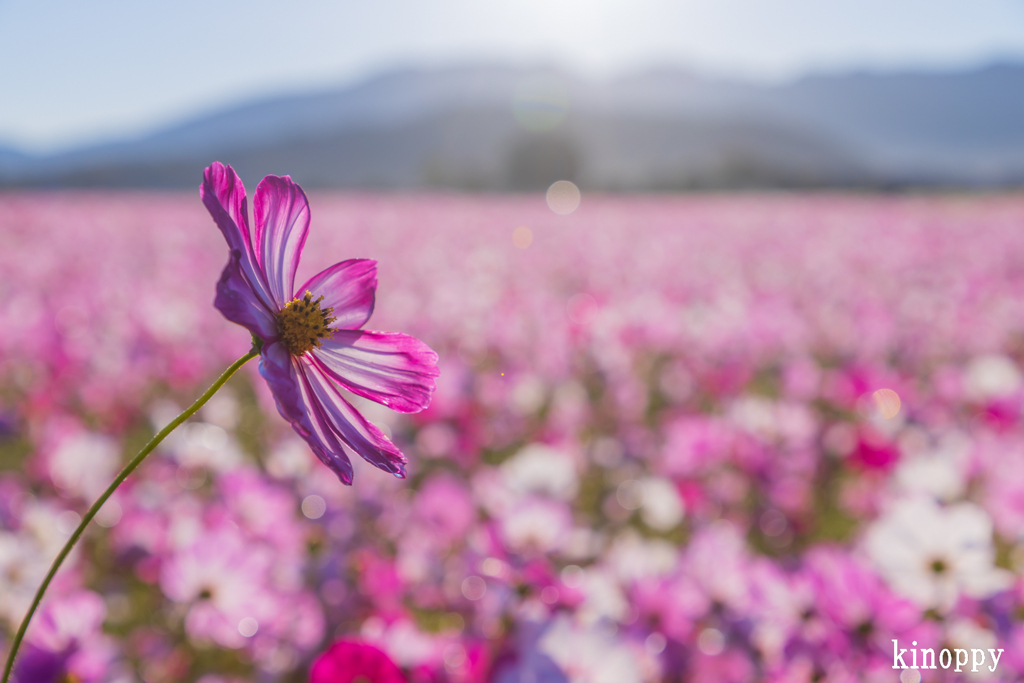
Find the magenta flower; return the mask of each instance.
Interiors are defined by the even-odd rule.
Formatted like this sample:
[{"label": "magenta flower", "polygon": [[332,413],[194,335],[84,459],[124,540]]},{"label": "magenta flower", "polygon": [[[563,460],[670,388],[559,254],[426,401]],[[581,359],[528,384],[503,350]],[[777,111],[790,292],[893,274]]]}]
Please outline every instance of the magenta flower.
[{"label": "magenta flower", "polygon": [[366,683],[405,683],[405,678],[398,667],[391,661],[385,653],[373,646],[347,641],[338,641],[318,657],[310,669],[310,683],[352,683],[359,681]]},{"label": "magenta flower", "polygon": [[254,197],[255,235],[249,229],[245,188],[233,169],[218,162],[206,168],[200,196],[229,244],[230,258],[218,283],[215,306],[229,320],[248,328],[261,352],[259,369],[273,393],[279,412],[307,442],[313,451],[346,484],[351,484],[353,471],[350,456],[353,452],[383,470],[404,478],[406,460],[400,450],[343,397],[338,386],[400,412],[418,412],[429,405],[438,373],[437,356],[426,344],[408,335],[361,330],[373,311],[376,285],[376,261],[355,258],[332,265],[295,289],[294,279],[309,227],[310,213],[305,193],[289,177],[267,176],[259,183]]}]

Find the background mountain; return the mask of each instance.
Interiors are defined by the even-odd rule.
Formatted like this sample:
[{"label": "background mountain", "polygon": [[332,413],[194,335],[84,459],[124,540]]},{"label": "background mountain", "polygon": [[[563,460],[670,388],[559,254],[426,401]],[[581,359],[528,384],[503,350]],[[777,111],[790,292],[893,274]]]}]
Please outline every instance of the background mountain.
[{"label": "background mountain", "polygon": [[481,190],[525,190],[542,188],[557,179],[572,179],[587,190],[664,190],[751,187],[1008,187],[1024,183],[1024,65],[1005,64],[961,72],[821,74],[773,86],[704,77],[680,70],[654,70],[604,82],[588,81],[556,70],[486,67],[392,72],[351,87],[253,102],[201,117],[147,136],[35,158],[0,146],[0,184],[7,186],[192,188],[198,184],[199,170],[215,158],[233,164],[250,184],[267,173],[288,173],[307,187],[446,188]]}]

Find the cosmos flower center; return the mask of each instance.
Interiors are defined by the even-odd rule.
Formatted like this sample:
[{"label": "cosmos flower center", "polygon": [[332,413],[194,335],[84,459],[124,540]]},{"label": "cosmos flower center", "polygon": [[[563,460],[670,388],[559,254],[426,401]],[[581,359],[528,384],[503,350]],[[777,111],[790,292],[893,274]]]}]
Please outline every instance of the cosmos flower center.
[{"label": "cosmos flower center", "polygon": [[329,326],[337,319],[331,315],[333,307],[322,308],[323,295],[314,300],[312,295],[308,290],[302,298],[296,298],[284,306],[277,316],[278,330],[281,336],[281,341],[292,355],[299,356],[322,346],[322,340],[331,336],[334,332]]}]

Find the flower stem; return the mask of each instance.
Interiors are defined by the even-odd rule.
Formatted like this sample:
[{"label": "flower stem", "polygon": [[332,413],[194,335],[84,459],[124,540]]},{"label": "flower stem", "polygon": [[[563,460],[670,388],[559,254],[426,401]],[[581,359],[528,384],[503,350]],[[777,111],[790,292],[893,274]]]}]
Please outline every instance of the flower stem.
[{"label": "flower stem", "polygon": [[259,355],[259,351],[255,346],[248,353],[233,363],[195,402],[155,435],[131,461],[125,466],[112,483],[94,503],[85,514],[77,528],[68,540],[52,564],[47,575],[35,594],[33,601],[16,634],[6,661],[2,683],[8,683],[16,656],[29,624],[49,585],[63,562],[96,514],[119,486],[164,439],[172,431],[199,410],[227,381],[235,372],[251,359]]}]

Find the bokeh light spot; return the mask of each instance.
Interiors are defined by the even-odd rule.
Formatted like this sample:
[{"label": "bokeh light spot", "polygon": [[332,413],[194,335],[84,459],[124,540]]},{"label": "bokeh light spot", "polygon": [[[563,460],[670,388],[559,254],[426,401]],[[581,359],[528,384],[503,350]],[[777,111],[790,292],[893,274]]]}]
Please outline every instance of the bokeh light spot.
[{"label": "bokeh light spot", "polygon": [[667,640],[664,635],[658,632],[654,632],[647,636],[644,643],[644,647],[649,654],[654,655],[660,654],[665,648],[667,644]]},{"label": "bokeh light spot", "polygon": [[301,507],[304,516],[310,519],[318,519],[324,515],[326,511],[326,502],[320,495],[313,494],[304,498]]},{"label": "bokeh light spot", "polygon": [[199,488],[206,482],[207,476],[205,468],[200,466],[196,467],[190,467],[180,466],[176,473],[176,480],[183,489],[190,490],[195,490]]},{"label": "bokeh light spot", "polygon": [[643,494],[642,485],[637,480],[627,480],[619,485],[616,492],[616,498],[619,504],[626,510],[637,510],[643,503]]},{"label": "bokeh light spot", "polygon": [[702,653],[711,656],[716,656],[722,653],[725,647],[725,637],[719,630],[712,628],[707,628],[702,631],[698,639],[698,645]]},{"label": "bokeh light spot", "polygon": [[247,638],[254,636],[257,632],[259,627],[257,620],[251,617],[246,617],[241,619],[238,625],[238,630],[241,635]]},{"label": "bokeh light spot", "polygon": [[482,562],[481,567],[482,572],[487,576],[496,577],[500,576],[504,573],[505,563],[499,559],[492,557],[488,557]]},{"label": "bokeh light spot", "polygon": [[788,524],[785,516],[779,510],[770,509],[763,513],[760,519],[760,528],[765,535],[771,537],[777,537],[781,535],[786,531]]},{"label": "bokeh light spot", "polygon": [[920,683],[922,677],[919,671],[915,669],[906,669],[900,673],[900,679],[901,683]]},{"label": "bokeh light spot", "polygon": [[585,577],[585,573],[583,569],[576,565],[568,565],[560,572],[560,577],[564,585],[570,588],[577,588],[581,586]]},{"label": "bokeh light spot", "polygon": [[468,599],[472,601],[480,600],[486,593],[487,587],[485,582],[480,576],[469,576],[462,583],[461,588],[463,595]]},{"label": "bokeh light spot", "polygon": [[57,527],[60,532],[65,535],[69,535],[73,533],[81,522],[81,516],[76,512],[72,510],[66,510],[58,515],[57,520]]},{"label": "bokeh light spot", "polygon": [[583,293],[574,295],[570,298],[567,304],[567,315],[572,322],[580,324],[585,324],[590,321],[597,307],[597,303],[595,299],[588,294]]},{"label": "bokeh light spot", "polygon": [[459,643],[453,643],[445,648],[443,652],[443,658],[446,669],[450,672],[456,671],[466,663],[467,658],[465,650]]},{"label": "bokeh light spot", "polygon": [[520,249],[526,249],[532,244],[533,238],[533,234],[529,227],[525,226],[518,226],[513,230],[512,239],[514,246]]},{"label": "bokeh light spot", "polygon": [[891,419],[897,416],[901,407],[901,402],[897,393],[891,389],[883,388],[874,392],[872,397],[876,408],[881,416],[886,419]]},{"label": "bokeh light spot", "polygon": [[546,196],[546,200],[549,207],[553,212],[562,215],[566,215],[571,213],[577,209],[580,204],[581,198],[580,189],[573,183],[566,180],[559,180],[552,184],[547,191]]},{"label": "bokeh light spot", "polygon": [[102,527],[107,528],[112,528],[121,520],[123,513],[121,506],[116,500],[110,499],[100,509],[95,518],[96,522]]}]

